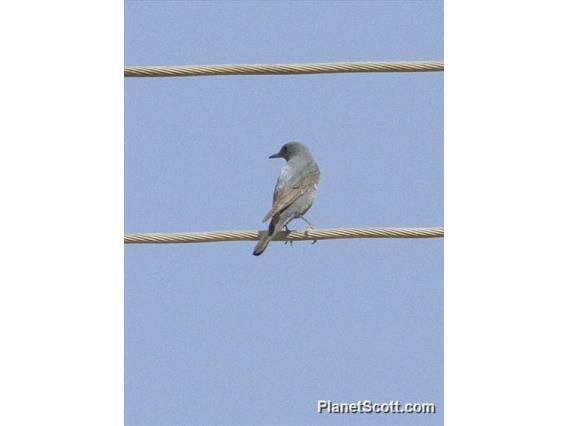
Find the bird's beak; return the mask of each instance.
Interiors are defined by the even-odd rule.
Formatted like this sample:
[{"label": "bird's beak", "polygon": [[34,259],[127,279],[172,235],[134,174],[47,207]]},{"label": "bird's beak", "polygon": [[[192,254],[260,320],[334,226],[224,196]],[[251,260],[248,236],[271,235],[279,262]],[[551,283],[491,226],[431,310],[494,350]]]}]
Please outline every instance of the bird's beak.
[{"label": "bird's beak", "polygon": [[276,158],[280,158],[283,156],[279,153],[278,153],[271,155],[267,158],[272,159]]}]

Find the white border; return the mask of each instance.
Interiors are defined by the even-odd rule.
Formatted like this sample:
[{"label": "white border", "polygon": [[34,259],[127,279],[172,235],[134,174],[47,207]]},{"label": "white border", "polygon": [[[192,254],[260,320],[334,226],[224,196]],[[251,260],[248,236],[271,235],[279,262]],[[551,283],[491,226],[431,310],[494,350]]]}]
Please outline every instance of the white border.
[{"label": "white border", "polygon": [[445,405],[447,425],[514,424],[568,424],[565,406],[567,374],[566,320],[568,251],[566,247],[568,138],[566,132],[567,110],[566,9],[561,2],[448,2],[446,6],[446,132],[445,137],[446,173],[446,202]]},{"label": "white border", "polygon": [[3,6],[0,33],[2,40],[2,165],[0,169],[3,203],[2,211],[0,324],[2,328],[0,422],[4,425],[119,425],[123,423],[123,142],[123,6],[120,1],[92,2],[8,2]]}]

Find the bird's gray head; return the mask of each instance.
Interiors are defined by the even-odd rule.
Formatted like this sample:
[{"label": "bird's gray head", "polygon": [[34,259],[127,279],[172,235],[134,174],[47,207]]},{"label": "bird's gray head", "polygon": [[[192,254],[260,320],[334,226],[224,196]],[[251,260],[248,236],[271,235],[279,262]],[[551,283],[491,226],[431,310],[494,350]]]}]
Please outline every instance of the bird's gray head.
[{"label": "bird's gray head", "polygon": [[283,158],[287,161],[293,158],[298,157],[307,156],[308,158],[312,156],[311,155],[307,147],[299,142],[289,142],[282,146],[279,152],[268,157],[271,159],[276,158]]}]

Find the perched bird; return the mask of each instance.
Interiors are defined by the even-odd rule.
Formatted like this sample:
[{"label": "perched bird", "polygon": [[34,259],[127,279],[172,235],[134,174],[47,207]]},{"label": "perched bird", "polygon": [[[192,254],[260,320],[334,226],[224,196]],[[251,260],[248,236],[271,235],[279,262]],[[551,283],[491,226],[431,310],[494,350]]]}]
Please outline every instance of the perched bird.
[{"label": "perched bird", "polygon": [[298,142],[291,142],[284,145],[277,154],[272,155],[268,158],[284,158],[287,162],[280,172],[273,194],[273,206],[264,218],[263,222],[271,219],[268,231],[264,233],[255,247],[253,254],[257,256],[263,253],[270,241],[292,220],[296,218],[302,218],[313,229],[312,224],[303,217],[313,204],[320,177],[320,172],[317,164],[308,149],[302,144]]}]

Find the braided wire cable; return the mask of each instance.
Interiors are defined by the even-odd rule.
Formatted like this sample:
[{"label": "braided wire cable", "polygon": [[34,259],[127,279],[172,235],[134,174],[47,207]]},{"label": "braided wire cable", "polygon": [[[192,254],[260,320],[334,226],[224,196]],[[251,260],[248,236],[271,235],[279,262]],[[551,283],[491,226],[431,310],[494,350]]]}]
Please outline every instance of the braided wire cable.
[{"label": "braided wire cable", "polygon": [[127,66],[124,70],[124,77],[167,77],[190,76],[237,75],[261,75],[294,74],[343,73],[376,72],[417,72],[444,71],[444,61],[391,61],[389,62],[348,62],[326,63],[284,64],[253,64],[231,65],[208,65],[160,66]]},{"label": "braided wire cable", "polygon": [[[362,238],[438,238],[444,236],[444,230],[440,227],[433,227],[429,228],[347,228],[325,229],[308,229],[303,231],[279,232],[272,241],[293,241]],[[264,231],[251,231],[190,232],[182,233],[132,233],[124,235],[124,244],[182,243],[198,243],[232,241],[251,241],[258,240]]]}]

